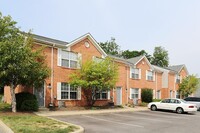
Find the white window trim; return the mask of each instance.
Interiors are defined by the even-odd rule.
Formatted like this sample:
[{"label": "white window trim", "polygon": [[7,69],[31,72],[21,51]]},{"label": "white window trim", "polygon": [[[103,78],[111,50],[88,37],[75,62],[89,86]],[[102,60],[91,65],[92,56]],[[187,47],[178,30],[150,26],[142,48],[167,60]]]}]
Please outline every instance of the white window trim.
[{"label": "white window trim", "polygon": [[[70,51],[63,50],[60,48],[58,48],[58,66],[64,67],[67,68],[77,69],[80,68],[81,58],[82,60],[81,54],[79,53],[74,52]],[[68,60],[69,62],[69,66],[62,66],[62,58],[64,60]],[[73,59],[71,59],[70,54],[71,53],[77,54],[77,60]],[[69,55],[67,56],[70,58],[63,58],[62,56],[62,52],[68,52]],[[75,67],[71,67],[71,63],[70,62],[72,61],[77,62],[77,67],[73,68]]]},{"label": "white window trim", "polygon": [[[136,80],[141,79],[141,69],[137,68],[130,67],[130,77],[131,79],[135,79]],[[131,75],[134,74],[138,75],[138,78],[135,78]],[[134,73],[133,70],[136,69],[138,70],[138,73]]]},{"label": "white window trim", "polygon": [[70,89],[70,84],[68,84],[69,89],[70,90],[64,92],[69,92],[68,93],[68,99],[62,99],[61,94],[61,93],[65,91],[62,91],[61,88],[61,83],[66,83],[64,82],[58,82],[57,85],[57,100],[81,100],[81,87],[78,87],[76,91],[77,95],[77,98],[75,99],[70,99],[70,94],[71,90]]},{"label": "white window trim", "polygon": [[[155,81],[155,72],[150,70],[146,70],[146,80],[149,81]],[[152,74],[152,76],[149,76],[148,73],[151,72]],[[147,77],[152,77],[152,80],[151,80]]]}]

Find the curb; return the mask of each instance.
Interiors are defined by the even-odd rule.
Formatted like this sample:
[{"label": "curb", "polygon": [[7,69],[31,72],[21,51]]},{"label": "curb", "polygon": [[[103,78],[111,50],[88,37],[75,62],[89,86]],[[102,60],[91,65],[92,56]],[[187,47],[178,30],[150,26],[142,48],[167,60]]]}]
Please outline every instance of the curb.
[{"label": "curb", "polygon": [[122,109],[110,110],[100,110],[102,111],[97,110],[83,111],[77,111],[71,112],[73,111],[68,112],[64,111],[58,111],[50,113],[46,112],[42,113],[35,112],[36,115],[48,117],[53,116],[58,116],[67,115],[65,116],[79,115],[94,114],[110,113],[125,112],[130,112],[134,111],[133,112],[149,110],[148,109],[147,107],[139,108],[132,108],[126,107]]},{"label": "curb", "polygon": [[11,129],[0,120],[0,132],[5,133],[14,133]]},{"label": "curb", "polygon": [[59,120],[49,117],[47,117],[47,118],[60,122],[68,124],[68,125],[78,127],[79,129],[71,133],[84,133],[84,128],[78,125],[77,125],[70,123]]}]

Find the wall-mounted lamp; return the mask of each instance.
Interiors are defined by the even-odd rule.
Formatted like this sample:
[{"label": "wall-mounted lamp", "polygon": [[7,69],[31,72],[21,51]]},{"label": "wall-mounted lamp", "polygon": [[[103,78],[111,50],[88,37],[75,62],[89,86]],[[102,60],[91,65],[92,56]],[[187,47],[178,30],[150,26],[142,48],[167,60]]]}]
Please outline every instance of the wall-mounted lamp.
[{"label": "wall-mounted lamp", "polygon": [[51,89],[52,87],[50,82],[47,86],[48,89]]}]

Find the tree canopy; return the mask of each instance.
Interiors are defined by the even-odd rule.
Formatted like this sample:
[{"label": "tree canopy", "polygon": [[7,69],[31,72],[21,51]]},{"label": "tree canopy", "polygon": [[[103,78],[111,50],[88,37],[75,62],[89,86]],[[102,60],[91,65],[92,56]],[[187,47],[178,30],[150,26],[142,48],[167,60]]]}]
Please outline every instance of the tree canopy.
[{"label": "tree canopy", "polygon": [[99,44],[102,49],[108,54],[118,56],[120,56],[120,46],[115,42],[115,38],[111,38],[111,40],[104,43],[100,42]]},{"label": "tree canopy", "polygon": [[49,75],[49,69],[46,64],[45,62],[45,58],[46,57],[41,54],[42,49],[34,49],[33,51],[32,42],[32,38],[30,34],[23,34],[16,26],[16,22],[12,20],[13,19],[9,16],[2,16],[1,12],[0,14],[0,57],[1,55],[0,62],[0,81],[3,86],[10,86],[11,90],[12,104],[12,111],[16,113],[16,107],[15,88],[19,85],[27,86],[29,87],[34,85],[38,85],[44,82],[44,79],[48,77]]},{"label": "tree canopy", "polygon": [[122,57],[126,59],[128,59],[143,55],[145,55],[150,62],[151,58],[151,54],[150,56],[145,50],[137,51],[132,51],[126,50],[122,52]]},{"label": "tree canopy", "polygon": [[194,75],[190,75],[188,76],[182,80],[182,81],[179,85],[179,90],[180,94],[184,97],[188,97],[186,96],[190,95],[195,92],[198,88],[199,82],[198,78]]},{"label": "tree canopy", "polygon": [[164,48],[160,46],[159,47],[155,47],[154,50],[153,56],[151,60],[151,64],[156,65],[162,67],[168,67],[169,63],[168,51]]},{"label": "tree canopy", "polygon": [[105,91],[109,91],[110,89],[114,87],[118,79],[118,68],[116,64],[110,58],[102,59],[96,58],[98,59],[94,60],[87,61],[82,65],[81,69],[74,73],[70,75],[70,84],[74,85],[76,87],[81,87],[85,90],[91,90],[89,91],[93,93],[89,93],[92,95],[87,95],[88,105],[92,105],[95,103],[96,95],[97,92]]}]

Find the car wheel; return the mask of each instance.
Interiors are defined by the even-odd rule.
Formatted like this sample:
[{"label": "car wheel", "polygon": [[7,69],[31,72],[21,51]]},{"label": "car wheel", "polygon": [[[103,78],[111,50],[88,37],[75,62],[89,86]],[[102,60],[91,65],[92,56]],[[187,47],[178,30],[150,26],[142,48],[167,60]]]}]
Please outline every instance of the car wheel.
[{"label": "car wheel", "polygon": [[179,114],[181,114],[185,111],[181,108],[179,106],[176,110],[176,112]]},{"label": "car wheel", "polygon": [[152,105],[151,108],[152,111],[156,111],[157,109],[156,105]]}]

